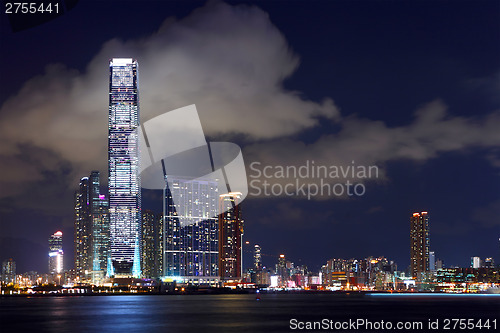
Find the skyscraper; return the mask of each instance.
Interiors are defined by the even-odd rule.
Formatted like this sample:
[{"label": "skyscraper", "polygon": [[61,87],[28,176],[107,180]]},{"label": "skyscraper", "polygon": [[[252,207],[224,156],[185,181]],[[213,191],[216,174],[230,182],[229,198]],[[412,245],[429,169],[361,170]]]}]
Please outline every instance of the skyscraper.
[{"label": "skyscraper", "polygon": [[16,262],[11,258],[2,262],[2,271],[1,282],[7,284],[11,283],[15,284],[16,282]]},{"label": "skyscraper", "polygon": [[162,251],[163,245],[162,243],[163,237],[162,233],[163,229],[162,220],[163,222],[163,216],[150,210],[146,210],[142,212],[142,228],[141,265],[143,278],[159,278],[162,274]]},{"label": "skyscraper", "polygon": [[100,175],[99,171],[92,171],[90,176],[81,178],[79,188],[75,194],[75,232],[74,236],[75,250],[75,268],[77,276],[83,280],[87,280],[92,279],[93,283],[98,283],[107,273],[107,267],[109,256],[109,215],[108,210],[109,206],[105,196],[100,194]]},{"label": "skyscraper", "polygon": [[429,268],[431,272],[437,271],[436,270],[436,262],[435,253],[434,251],[430,251],[429,254]]},{"label": "skyscraper", "polygon": [[90,192],[89,179],[88,177],[83,177],[80,181],[78,190],[75,193],[75,210],[74,233],[74,262],[76,274],[81,280],[87,279],[92,269],[91,253],[92,253],[91,245],[92,231],[92,225],[90,217],[89,192]]},{"label": "skyscraper", "polygon": [[258,272],[262,270],[262,264],[261,249],[260,245],[256,244],[255,243],[254,250],[254,267],[257,273]]},{"label": "skyscraper", "polygon": [[429,217],[428,212],[420,212],[422,213],[415,212],[411,218],[411,228],[410,232],[411,246],[410,250],[411,262],[411,273],[414,278],[420,279],[423,272],[424,273],[428,273],[430,268],[429,261]]},{"label": "skyscraper", "polygon": [[481,258],[476,256],[477,257],[471,257],[471,263],[470,267],[473,268],[478,268],[482,267],[482,262]]},{"label": "skyscraper", "polygon": [[237,192],[228,193],[220,195],[219,202],[219,211],[224,213],[219,214],[219,271],[221,279],[226,280],[237,280],[241,279],[242,273],[242,248],[243,222],[239,202],[241,194]]},{"label": "skyscraper", "polygon": [[119,276],[132,276],[137,277],[141,276],[140,259],[141,213],[141,186],[140,182],[139,137],[138,133],[139,125],[138,72],[138,62],[130,58],[114,58],[110,62],[109,111],[109,133],[108,137],[109,171],[109,202],[112,275]]},{"label": "skyscraper", "polygon": [[107,269],[109,254],[109,204],[104,195],[100,194],[100,175],[99,171],[92,171],[89,179],[90,193],[89,198],[90,214],[92,235],[91,246],[92,280],[95,284],[107,274]]},{"label": "skyscraper", "polygon": [[63,255],[62,238],[63,234],[61,231],[57,231],[49,237],[49,274],[58,274],[62,273],[63,269]]},{"label": "skyscraper", "polygon": [[[185,282],[200,283],[210,283],[218,280],[219,271],[218,266],[218,200],[219,194],[216,180],[194,180],[186,178],[169,176],[171,187],[165,188],[164,215],[164,276],[182,278]],[[173,197],[178,198],[178,202],[174,202]]]}]

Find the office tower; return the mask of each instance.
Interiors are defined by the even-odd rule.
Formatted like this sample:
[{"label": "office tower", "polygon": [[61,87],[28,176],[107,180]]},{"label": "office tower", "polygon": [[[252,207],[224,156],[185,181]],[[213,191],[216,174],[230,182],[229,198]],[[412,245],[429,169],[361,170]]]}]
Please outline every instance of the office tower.
[{"label": "office tower", "polygon": [[139,125],[138,72],[138,62],[129,58],[115,58],[110,61],[109,112],[108,155],[109,159],[109,198],[111,261],[112,265],[111,274],[116,276],[139,277],[141,273],[140,265],[141,189],[140,179],[139,142],[138,130]]},{"label": "office tower", "polygon": [[435,259],[435,253],[434,251],[430,251],[429,254],[429,267],[430,271],[434,272],[436,270]]},{"label": "office tower", "polygon": [[2,272],[1,281],[6,284],[12,283],[15,284],[16,282],[16,265],[15,261],[11,258],[2,262]]},{"label": "office tower", "polygon": [[89,194],[90,192],[89,179],[87,176],[80,179],[79,188],[75,193],[75,211],[74,234],[74,258],[75,272],[77,277],[82,280],[87,279],[92,269],[92,263],[91,256],[92,250],[91,246],[92,234],[92,222],[90,216]]},{"label": "office tower", "polygon": [[411,264],[410,262],[412,276],[419,279],[422,277],[422,273],[429,273],[429,214],[425,211],[420,213],[413,213],[411,220],[411,228],[410,232],[411,244],[410,254],[411,258]]},{"label": "office tower", "polygon": [[254,267],[257,273],[258,272],[263,269],[262,268],[261,248],[260,245],[256,244],[255,244],[254,249]]},{"label": "office tower", "polygon": [[89,192],[89,210],[91,222],[92,237],[91,244],[92,281],[96,283],[103,279],[107,273],[108,268],[109,250],[109,204],[104,195],[100,194],[100,175],[99,171],[92,171],[89,180],[90,191]]},{"label": "office tower", "polygon": [[[182,278],[185,282],[200,283],[211,283],[218,280],[219,269],[218,264],[218,199],[219,195],[216,180],[193,180],[181,177],[168,176],[170,186],[166,187],[164,195],[164,239],[163,272],[164,276]],[[178,202],[174,202],[174,198],[178,198]]]},{"label": "office tower", "polygon": [[288,271],[286,265],[286,259],[284,254],[280,254],[277,265],[276,266],[276,273],[279,278],[279,285],[284,286],[285,286],[287,281],[288,281],[289,277]]},{"label": "office tower", "polygon": [[74,228],[75,258],[75,267],[76,275],[82,280],[92,280],[92,282],[97,283],[104,278],[107,273],[107,267],[109,255],[109,215],[108,210],[109,206],[105,196],[100,194],[100,175],[99,171],[92,171],[89,177],[81,177],[79,189],[75,193],[75,224]]},{"label": "office tower", "polygon": [[150,210],[146,210],[142,212],[142,232],[141,261],[142,276],[146,278],[159,278],[162,274],[162,262],[163,234],[162,236],[163,227],[162,223],[163,219],[161,214],[158,214]]},{"label": "office tower", "polygon": [[242,273],[242,250],[243,222],[241,212],[241,205],[238,204],[242,194],[238,192],[233,192],[220,195],[219,202],[219,211],[224,213],[219,214],[219,273],[222,280],[237,280],[241,279]]},{"label": "office tower", "polygon": [[49,274],[59,274],[63,272],[63,256],[62,237],[63,235],[61,231],[57,231],[49,237]]},{"label": "office tower", "polygon": [[474,268],[480,268],[482,265],[482,259],[481,261],[480,257],[471,257],[471,266],[469,267]]}]

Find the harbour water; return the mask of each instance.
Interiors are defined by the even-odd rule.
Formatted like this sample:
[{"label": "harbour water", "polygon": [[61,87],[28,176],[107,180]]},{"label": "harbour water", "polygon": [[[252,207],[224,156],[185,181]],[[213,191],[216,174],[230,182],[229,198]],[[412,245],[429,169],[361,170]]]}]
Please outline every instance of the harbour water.
[{"label": "harbour water", "polygon": [[[233,295],[144,295],[45,297],[0,297],[0,332],[173,332],[278,332],[305,331],[298,328],[319,322],[323,324],[320,331],[337,332],[385,332],[390,322],[392,332],[418,332],[465,331],[456,324],[455,330],[452,322],[447,323],[449,329],[445,329],[446,322],[452,319],[468,319],[469,332],[494,332],[500,328],[500,295],[397,295],[383,294],[359,295],[318,293],[314,294],[263,294],[258,301],[255,294]],[[485,325],[487,319],[491,328],[472,329],[470,323]],[[397,323],[414,326],[410,329],[397,329]],[[366,324],[353,329],[353,322],[361,323],[361,319]],[[439,324],[438,330],[429,328],[431,322]],[[421,326],[413,323],[422,322]],[[382,320],[385,326],[380,326]],[[342,329],[341,323],[346,323]],[[496,330],[493,325],[495,319]]]}]

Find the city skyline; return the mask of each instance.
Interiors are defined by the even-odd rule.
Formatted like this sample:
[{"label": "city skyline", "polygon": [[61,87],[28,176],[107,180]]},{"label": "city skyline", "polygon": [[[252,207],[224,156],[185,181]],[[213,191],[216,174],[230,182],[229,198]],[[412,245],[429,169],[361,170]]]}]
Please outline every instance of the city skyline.
[{"label": "city skyline", "polygon": [[[408,216],[415,212],[432,212],[431,251],[448,266],[468,267],[471,257],[499,259],[498,222],[500,179],[498,175],[498,88],[499,56],[497,3],[485,1],[482,7],[456,1],[452,4],[371,2],[293,2],[284,6],[278,3],[231,1],[227,3],[149,4],[150,8],[136,8],[126,2],[117,7],[104,3],[93,25],[86,21],[92,8],[82,3],[61,17],[31,30],[13,34],[4,24],[2,35],[6,48],[18,51],[1,55],[9,66],[3,67],[0,116],[2,151],[0,259],[15,258],[18,271],[46,270],[46,244],[48,235],[59,229],[64,233],[65,259],[73,257],[71,239],[74,209],[73,195],[81,178],[94,170],[101,170],[101,194],[106,194],[107,136],[109,77],[106,72],[109,58],[133,56],[141,63],[141,121],[146,121],[161,113],[190,104],[199,105],[201,125],[210,140],[231,141],[241,146],[250,182],[255,172],[249,167],[253,161],[265,166],[299,167],[310,161],[322,166],[378,166],[380,178],[355,180],[367,188],[362,197],[297,197],[249,195],[245,201],[245,237],[251,245],[242,244],[244,261],[249,264],[254,243],[261,245],[263,254],[282,254],[317,271],[330,258],[360,258],[384,256],[407,268],[410,264]],[[120,29],[114,18],[133,10],[137,18],[132,25]],[[145,194],[143,209],[161,210],[151,204],[153,194]],[[272,185],[288,186],[293,180],[273,178]],[[70,43],[74,46],[61,54],[56,46]],[[29,63],[15,54],[35,54]],[[69,34],[73,21],[84,28]],[[315,179],[300,179],[306,185],[314,183]],[[266,266],[272,265],[268,256],[262,256]],[[305,22],[298,27],[295,17]],[[328,19],[316,13],[330,13]],[[336,179],[324,179],[332,186]]]}]

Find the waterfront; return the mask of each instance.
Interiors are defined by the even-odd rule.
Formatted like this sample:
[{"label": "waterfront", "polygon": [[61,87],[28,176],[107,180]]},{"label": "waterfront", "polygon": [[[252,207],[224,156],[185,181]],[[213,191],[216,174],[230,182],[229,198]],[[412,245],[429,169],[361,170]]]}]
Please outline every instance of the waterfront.
[{"label": "waterfront", "polygon": [[[426,330],[429,320],[439,320],[441,325],[445,319],[457,318],[479,320],[497,320],[497,329],[500,310],[500,296],[496,295],[400,294],[396,295],[384,294],[359,295],[355,294],[318,294],[264,294],[258,301],[254,295],[135,295],[92,297],[83,296],[61,297],[0,297],[0,320],[2,333],[13,332],[164,332],[290,332],[290,320],[295,318],[299,321],[320,321],[327,318],[336,322],[363,319],[373,322],[415,322],[422,322],[423,329],[402,331],[426,332],[435,330]],[[357,332],[368,332],[376,330],[358,329]],[[492,327],[481,331],[496,331]],[[333,332],[342,332],[333,328]]]}]

